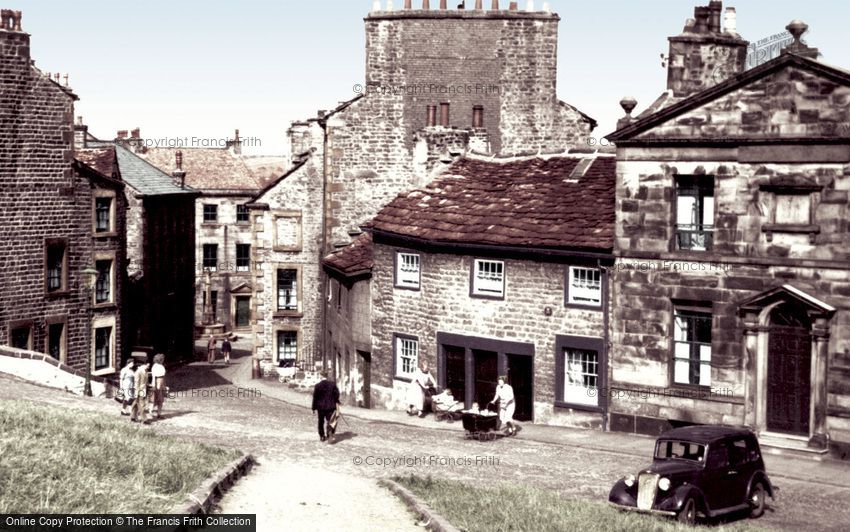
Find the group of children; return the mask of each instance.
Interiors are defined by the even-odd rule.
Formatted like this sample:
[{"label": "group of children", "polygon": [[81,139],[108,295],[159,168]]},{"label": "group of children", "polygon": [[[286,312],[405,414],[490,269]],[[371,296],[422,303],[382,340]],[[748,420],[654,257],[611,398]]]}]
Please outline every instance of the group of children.
[{"label": "group of children", "polygon": [[165,379],[164,354],[157,354],[153,360],[153,366],[146,360],[137,362],[136,358],[130,357],[120,372],[120,392],[122,396],[122,404],[121,415],[130,415],[132,422],[148,423],[147,414],[161,419],[161,412],[167,390]]}]

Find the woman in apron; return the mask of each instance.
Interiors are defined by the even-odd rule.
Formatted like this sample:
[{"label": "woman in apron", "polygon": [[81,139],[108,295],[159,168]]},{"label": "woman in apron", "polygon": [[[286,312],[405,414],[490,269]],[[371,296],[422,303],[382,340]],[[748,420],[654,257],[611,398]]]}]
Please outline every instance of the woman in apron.
[{"label": "woman in apron", "polygon": [[499,376],[494,398],[491,404],[499,403],[499,416],[501,424],[505,427],[505,432],[509,437],[517,432],[513,418],[515,410],[515,396],[512,386],[506,383],[506,376]]}]

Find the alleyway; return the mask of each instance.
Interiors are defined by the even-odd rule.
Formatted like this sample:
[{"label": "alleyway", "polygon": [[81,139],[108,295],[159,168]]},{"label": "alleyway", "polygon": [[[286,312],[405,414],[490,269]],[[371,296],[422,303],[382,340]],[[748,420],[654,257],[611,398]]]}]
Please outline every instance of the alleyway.
[{"label": "alleyway", "polygon": [[[273,398],[270,384],[250,382],[250,357],[236,354],[230,367],[193,364],[170,373],[168,382],[175,397],[166,402],[166,416],[147,429],[253,453],[261,464],[221,501],[221,511],[258,513],[262,530],[309,530],[319,522],[340,530],[386,529],[416,530],[415,518],[374,482],[377,478],[413,473],[453,478],[477,483],[506,482],[527,484],[559,492],[565,496],[605,501],[611,485],[621,476],[645,464],[641,448],[652,446],[648,439],[593,433],[531,426],[517,438],[485,443],[467,440],[458,425],[438,425],[431,420],[403,419],[394,413],[366,412],[351,408],[339,429],[339,441],[334,446],[319,442],[310,409]],[[768,457],[768,470],[782,489],[782,496],[759,523],[769,527],[788,530],[841,530],[850,519],[850,467],[843,464],[824,464]],[[0,377],[0,400],[24,399],[119,415],[115,401],[86,399]]]}]

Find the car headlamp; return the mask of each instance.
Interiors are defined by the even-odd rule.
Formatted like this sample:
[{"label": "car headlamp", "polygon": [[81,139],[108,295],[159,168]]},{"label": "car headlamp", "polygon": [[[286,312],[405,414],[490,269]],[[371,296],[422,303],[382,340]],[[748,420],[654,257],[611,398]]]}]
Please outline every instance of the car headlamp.
[{"label": "car headlamp", "polygon": [[631,487],[634,485],[635,481],[635,476],[634,474],[630,474],[625,477],[624,481],[626,486]]},{"label": "car headlamp", "polygon": [[668,478],[661,478],[658,482],[658,488],[663,491],[666,491],[670,489],[671,483],[670,479]]}]

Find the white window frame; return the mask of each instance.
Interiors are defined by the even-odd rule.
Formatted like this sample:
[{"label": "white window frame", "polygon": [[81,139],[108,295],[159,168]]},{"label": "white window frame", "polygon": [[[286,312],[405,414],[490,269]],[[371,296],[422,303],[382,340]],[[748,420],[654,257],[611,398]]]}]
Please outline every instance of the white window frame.
[{"label": "white window frame", "polygon": [[[474,259],[472,277],[472,295],[493,298],[504,298],[505,294],[506,277],[505,270],[505,262],[500,260],[482,259]],[[493,272],[488,272],[482,271],[482,267],[486,265],[494,267]],[[500,275],[500,279],[486,279],[483,277],[496,277]],[[498,274],[495,271],[500,270]]]},{"label": "white window frame", "polygon": [[396,257],[396,282],[395,286],[399,288],[416,289],[420,289],[421,277],[421,257],[418,253],[397,252]]},{"label": "white window frame", "polygon": [[[711,370],[712,348],[711,342],[700,342],[693,340],[688,340],[688,330],[686,326],[685,314],[690,314],[692,318],[694,314],[702,314],[704,319],[713,320],[713,314],[707,309],[698,311],[686,308],[675,307],[673,314],[673,369],[672,376],[674,384],[678,386],[690,386],[711,387]],[[698,353],[700,366],[699,383],[690,383],[690,366],[695,362],[691,357],[694,350]]]},{"label": "white window frame", "polygon": [[[593,406],[599,406],[598,388],[601,377],[599,373],[601,355],[597,350],[575,348],[567,346],[562,350],[564,374],[560,377],[564,379],[562,402],[566,403]],[[582,357],[591,354],[595,356],[596,374],[585,371],[582,362],[586,362]],[[591,376],[596,379],[596,386],[588,386],[583,383],[587,376]]]},{"label": "white window frame", "polygon": [[[95,238],[102,237],[116,236],[116,208],[117,196],[115,191],[98,189],[93,192],[92,197],[92,231]],[[97,224],[97,199],[110,199],[109,218],[107,230],[102,231],[98,231]]]},{"label": "white window frame", "polygon": [[412,379],[415,373],[419,363],[419,342],[417,338],[401,335],[395,335],[395,358],[396,356],[395,369],[396,377],[404,379]]},{"label": "white window frame", "polygon": [[[301,332],[297,329],[282,328],[276,330],[274,338],[276,359],[276,365],[279,366],[282,360],[293,360],[292,368],[297,367],[301,348]],[[288,357],[284,358],[281,353],[279,339],[282,333],[294,333],[295,337],[295,350],[294,357]]]},{"label": "white window frame", "polygon": [[[92,375],[98,376],[111,374],[115,372],[116,346],[116,320],[114,316],[107,316],[94,319],[91,326],[91,369]],[[109,342],[109,363],[106,368],[96,369],[96,330],[101,328],[111,328],[111,332]]]},{"label": "white window frame", "polygon": [[[602,270],[595,268],[575,266],[570,266],[568,272],[568,286],[567,290],[568,298],[567,303],[570,305],[577,305],[597,308],[602,305],[603,293],[603,274]],[[596,280],[591,279],[596,276]],[[593,288],[593,284],[597,285]]]}]

